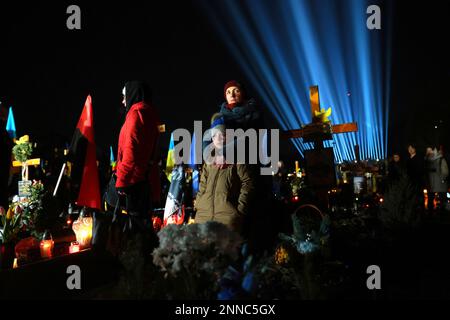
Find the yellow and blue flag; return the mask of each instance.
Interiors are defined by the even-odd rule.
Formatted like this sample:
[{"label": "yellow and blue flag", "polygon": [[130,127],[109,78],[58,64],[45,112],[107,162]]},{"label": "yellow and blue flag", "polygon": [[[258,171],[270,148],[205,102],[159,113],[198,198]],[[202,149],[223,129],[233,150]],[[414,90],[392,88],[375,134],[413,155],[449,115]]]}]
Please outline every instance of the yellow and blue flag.
[{"label": "yellow and blue flag", "polygon": [[166,165],[166,170],[165,172],[167,177],[169,181],[172,181],[172,173],[175,166],[174,149],[174,143],[173,134],[172,132],[170,139],[169,147],[167,156]]},{"label": "yellow and blue flag", "polygon": [[116,167],[116,161],[114,155],[113,148],[114,147],[110,146],[110,166],[111,166],[113,171],[115,171]]}]

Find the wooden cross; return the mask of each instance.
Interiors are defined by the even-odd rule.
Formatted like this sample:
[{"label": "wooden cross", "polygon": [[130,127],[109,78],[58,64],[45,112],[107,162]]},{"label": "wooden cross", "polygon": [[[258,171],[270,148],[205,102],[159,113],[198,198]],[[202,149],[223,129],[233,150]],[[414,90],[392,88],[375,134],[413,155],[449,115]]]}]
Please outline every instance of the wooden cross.
[{"label": "wooden cross", "polygon": [[283,132],[282,136],[286,138],[303,138],[303,142],[310,142],[314,143],[314,149],[305,151],[307,179],[310,186],[314,189],[319,200],[318,205],[323,209],[327,208],[329,201],[328,192],[336,183],[336,179],[333,148],[328,148],[324,149],[323,145],[323,141],[332,140],[333,134],[352,132],[358,131],[357,123],[349,123],[333,125],[326,119],[316,116],[316,112],[321,112],[318,86],[312,86],[310,89],[310,95],[312,118],[311,123],[304,126],[300,129],[291,130]]},{"label": "wooden cross", "polygon": [[320,107],[319,90],[318,86],[310,86],[310,95],[312,118],[311,123],[304,126],[300,129],[289,130],[282,133],[282,136],[286,138],[303,138],[303,142],[313,142],[317,150],[323,148],[323,141],[328,140],[332,140],[332,135],[341,133],[356,132],[358,131],[357,122],[332,125],[328,122],[320,122],[315,115],[316,111],[320,113]]},{"label": "wooden cross", "polygon": [[38,158],[36,159],[30,159],[28,160],[24,163],[17,161],[13,161],[13,167],[22,167],[22,181],[28,181],[28,166],[32,166],[31,165],[35,166],[40,165],[40,159]]}]

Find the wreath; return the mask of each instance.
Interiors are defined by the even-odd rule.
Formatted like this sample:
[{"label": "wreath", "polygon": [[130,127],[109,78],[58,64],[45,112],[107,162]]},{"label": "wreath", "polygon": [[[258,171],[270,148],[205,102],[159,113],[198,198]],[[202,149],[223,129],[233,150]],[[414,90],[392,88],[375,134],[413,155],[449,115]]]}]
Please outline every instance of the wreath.
[{"label": "wreath", "polygon": [[14,156],[16,160],[22,163],[26,162],[30,157],[32,155],[33,149],[32,145],[29,140],[29,136],[25,135],[18,140],[12,150]]},{"label": "wreath", "polygon": [[[290,244],[293,245],[300,254],[305,254],[314,252],[327,243],[329,238],[329,232],[330,220],[328,216],[323,214],[316,206],[308,204],[299,207],[291,216],[293,225],[293,235],[287,235],[283,233],[278,234],[281,240]],[[314,209],[312,210],[304,210],[306,209]]]}]

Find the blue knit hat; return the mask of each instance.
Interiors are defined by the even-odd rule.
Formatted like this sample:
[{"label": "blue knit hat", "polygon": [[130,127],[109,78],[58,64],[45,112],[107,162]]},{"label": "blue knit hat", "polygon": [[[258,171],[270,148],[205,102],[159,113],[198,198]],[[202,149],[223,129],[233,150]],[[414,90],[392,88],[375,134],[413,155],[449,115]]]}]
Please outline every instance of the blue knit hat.
[{"label": "blue knit hat", "polygon": [[224,118],[222,114],[220,113],[216,113],[212,116],[211,121],[211,137],[214,137],[218,132],[219,131],[225,134],[226,130],[226,128]]}]

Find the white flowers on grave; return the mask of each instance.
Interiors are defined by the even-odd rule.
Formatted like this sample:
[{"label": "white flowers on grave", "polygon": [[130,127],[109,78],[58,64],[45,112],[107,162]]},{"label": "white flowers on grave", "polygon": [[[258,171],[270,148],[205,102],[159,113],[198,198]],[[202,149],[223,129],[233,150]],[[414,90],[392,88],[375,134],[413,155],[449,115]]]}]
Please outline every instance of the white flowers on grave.
[{"label": "white flowers on grave", "polygon": [[172,224],[167,226],[158,233],[160,244],[158,248],[153,251],[153,263],[158,266],[168,275],[176,277],[187,272],[192,276],[197,277],[205,274],[218,274],[227,268],[230,263],[238,258],[240,248],[242,240],[238,234],[232,231],[226,226],[218,222],[210,221],[203,224],[176,225]]}]

